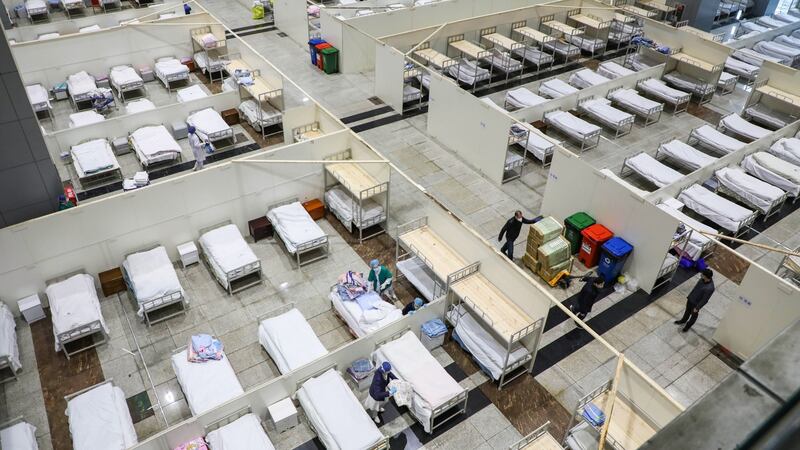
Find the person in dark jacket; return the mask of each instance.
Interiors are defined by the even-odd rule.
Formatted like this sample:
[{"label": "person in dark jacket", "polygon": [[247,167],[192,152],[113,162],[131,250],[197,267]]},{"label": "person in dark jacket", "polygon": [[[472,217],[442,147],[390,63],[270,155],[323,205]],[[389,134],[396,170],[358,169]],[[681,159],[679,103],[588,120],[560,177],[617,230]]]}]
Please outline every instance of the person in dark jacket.
[{"label": "person in dark jacket", "polygon": [[406,315],[413,314],[424,306],[424,301],[420,298],[415,298],[412,302],[408,303],[402,310],[402,315]]},{"label": "person in dark jacket", "polygon": [[699,312],[707,303],[715,291],[715,287],[713,283],[713,272],[709,269],[702,270],[700,279],[689,294],[687,298],[686,310],[682,318],[674,323],[680,325],[685,324],[681,332],[686,332],[691,328],[698,318]]},{"label": "person in dark jacket", "polygon": [[389,382],[398,378],[391,372],[391,365],[387,360],[381,364],[375,372],[372,382],[369,389],[369,394],[363,403],[366,410],[371,411],[371,416],[376,423],[381,423],[378,414],[384,410],[383,406],[390,396],[394,395],[395,391],[394,388],[388,388]]},{"label": "person in dark jacket", "polygon": [[586,317],[599,297],[604,282],[601,277],[588,277],[584,279],[585,283],[578,296],[576,304],[571,305],[570,309],[575,313],[578,318],[582,320]]},{"label": "person in dark jacket", "polygon": [[514,217],[510,218],[503,226],[498,237],[498,242],[502,241],[505,234],[506,241],[500,250],[504,254],[513,261],[514,242],[519,235],[523,224],[532,224],[541,220],[543,216],[539,216],[533,219],[528,219],[524,218],[522,212],[518,210],[519,211],[515,211]]}]

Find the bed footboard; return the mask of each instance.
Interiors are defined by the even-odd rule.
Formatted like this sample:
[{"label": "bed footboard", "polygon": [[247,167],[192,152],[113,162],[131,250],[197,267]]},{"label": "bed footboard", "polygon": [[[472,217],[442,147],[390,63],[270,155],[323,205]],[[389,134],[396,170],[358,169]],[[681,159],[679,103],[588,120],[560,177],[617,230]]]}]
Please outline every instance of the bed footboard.
[{"label": "bed footboard", "polygon": [[[107,341],[107,337],[99,320],[95,321],[58,334],[57,338],[63,352],[68,360],[73,355],[98,346],[103,344]],[[100,341],[95,337],[92,342],[75,350],[67,350],[67,344],[86,338],[97,335],[98,333],[101,337]]]}]

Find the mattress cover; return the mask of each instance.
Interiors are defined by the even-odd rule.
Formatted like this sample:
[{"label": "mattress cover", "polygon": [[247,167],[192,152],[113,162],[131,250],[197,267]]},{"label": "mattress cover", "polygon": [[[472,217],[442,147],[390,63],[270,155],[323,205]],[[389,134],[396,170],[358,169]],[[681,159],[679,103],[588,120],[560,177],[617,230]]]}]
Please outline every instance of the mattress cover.
[{"label": "mattress cover", "polygon": [[15,320],[8,306],[4,303],[0,303],[0,339],[0,356],[6,356],[9,358],[11,370],[15,372],[21,368],[21,364],[19,358],[19,351],[17,341]]},{"label": "mattress cover", "polygon": [[163,58],[155,63],[155,68],[156,72],[162,76],[171,76],[180,74],[184,74],[188,75],[189,71],[188,67],[180,63],[179,59],[171,58]]},{"label": "mattress cover", "polygon": [[321,239],[326,239],[327,235],[315,222],[299,202],[294,202],[290,204],[271,209],[266,213],[269,219],[284,241],[291,254],[294,253],[298,245]]},{"label": "mattress cover", "polygon": [[680,140],[674,140],[661,145],[659,152],[664,154],[676,160],[693,171],[706,166],[716,161],[718,159],[700,151]]},{"label": "mattress cover", "polygon": [[131,417],[125,399],[125,395],[121,389],[109,383],[105,383],[69,400],[67,404],[66,414],[69,418],[69,426],[74,450],[123,449],[134,446],[138,441]]},{"label": "mattress cover", "polygon": [[750,217],[754,213],[750,210],[745,208],[722,197],[697,184],[695,184],[680,193],[678,200],[691,209],[715,223],[732,232],[737,232],[743,221]]},{"label": "mattress cover", "polygon": [[548,100],[538,95],[523,87],[519,88],[513,89],[506,93],[505,100],[511,105],[517,108],[524,108],[538,105],[547,101]]},{"label": "mattress cover", "polygon": [[65,280],[51,284],[45,290],[50,307],[52,318],[56,352],[60,350],[59,334],[99,320],[104,331],[109,332],[102,315],[93,276],[85,274],[77,274]]},{"label": "mattress cover", "polygon": [[120,167],[110,145],[106,139],[96,139],[71,147],[71,153],[76,170],[81,177]]},{"label": "mattress cover", "polygon": [[780,20],[767,16],[763,16],[756,19],[756,22],[762,25],[772,28],[776,28],[781,27],[786,25],[786,23]]},{"label": "mattress cover", "polygon": [[207,232],[200,237],[199,241],[204,251],[208,253],[209,257],[218,265],[223,272],[228,273],[249,264],[256,263],[258,259],[246,242],[237,228],[235,224],[229,224]]},{"label": "mattress cover", "polygon": [[152,101],[145,99],[139,99],[126,103],[126,114],[132,114],[152,110],[156,108]]},{"label": "mattress cover", "polygon": [[597,71],[600,75],[604,76],[610,79],[614,79],[634,74],[636,72],[632,70],[628,69],[617,63],[612,61],[606,61],[599,64]]},{"label": "mattress cover", "polygon": [[722,118],[721,123],[727,128],[750,139],[755,140],[770,135],[772,131],[758,126],[747,121],[737,114],[732,114]]},{"label": "mattress cover", "polygon": [[540,84],[538,92],[550,98],[559,98],[579,91],[579,89],[570,85],[567,83],[559,79],[551,79]]},{"label": "mattress cover", "polygon": [[624,88],[615,91],[610,94],[612,100],[629,107],[640,113],[645,114],[649,113],[651,110],[656,111],[663,109],[663,104],[649,99],[640,95],[635,89]]},{"label": "mattress cover", "polygon": [[768,151],[783,160],[796,165],[800,166],[800,139],[794,138],[781,138],[772,145]]},{"label": "mattress cover", "polygon": [[567,38],[569,42],[579,47],[584,50],[591,52],[596,51],[606,46],[605,40],[598,38],[590,38],[584,35],[569,35]]},{"label": "mattress cover", "polygon": [[583,69],[570,75],[569,84],[581,88],[585,88],[598,85],[611,80],[589,69]]},{"label": "mattress cover", "polygon": [[714,173],[721,184],[741,197],[765,214],[769,211],[772,204],[784,195],[784,191],[746,173],[740,168],[731,168],[728,167],[719,169]]},{"label": "mattress cover", "polygon": [[789,114],[774,110],[761,103],[757,103],[746,108],[745,113],[757,122],[779,129],[784,127],[797,120],[797,118]]},{"label": "mattress cover", "polygon": [[142,78],[138,74],[135,69],[130,66],[114,66],[109,73],[109,77],[113,85],[119,86],[134,83],[138,83],[142,82]]},{"label": "mattress cover", "polygon": [[750,64],[739,59],[729,56],[726,60],[724,67],[730,71],[750,78],[754,77],[759,72],[760,64],[756,65]]},{"label": "mattress cover", "polygon": [[150,159],[170,154],[181,153],[181,148],[166,128],[162,125],[146,126],[138,129],[131,134],[131,139],[136,147],[137,151],[148,159]]},{"label": "mattress cover", "polygon": [[275,448],[261,425],[259,418],[254,414],[248,413],[230,423],[210,432],[206,435],[205,439],[212,450],[238,450],[242,449],[253,450],[274,450]]},{"label": "mattress cover", "polygon": [[244,390],[239,382],[227,356],[223,353],[222,360],[211,360],[201,363],[188,362],[186,349],[171,356],[171,364],[181,387],[186,397],[192,415],[197,416],[243,394]]},{"label": "mattress cover", "polygon": [[[184,291],[164,246],[160,246],[153,249],[129,255],[123,263],[130,285],[139,304],[170,294]],[[142,314],[141,307],[138,314]]]},{"label": "mattress cover", "polygon": [[282,374],[286,374],[329,353],[302,314],[298,309],[294,308],[278,316],[265,319],[259,324],[258,333],[259,341],[271,356]]},{"label": "mattress cover", "polygon": [[243,113],[248,122],[260,124],[266,126],[279,123],[282,121],[282,112],[268,103],[263,103],[261,106],[261,114],[259,117],[258,104],[255,100],[249,99],[251,100],[246,100],[239,105],[239,111]]},{"label": "mattress cover", "polygon": [[772,16],[773,17],[781,21],[788,23],[794,23],[800,21],[800,18],[794,16],[790,14],[777,13]]},{"label": "mattress cover", "polygon": [[194,126],[201,137],[208,139],[208,136],[217,133],[224,132],[231,129],[229,125],[224,120],[219,113],[212,108],[207,108],[196,112],[188,116],[187,123]]},{"label": "mattress cover", "polygon": [[700,94],[706,94],[715,90],[716,86],[712,84],[707,84],[696,78],[677,71],[673,71],[663,75],[661,78],[677,86],[681,89]]},{"label": "mattress cover", "polygon": [[743,21],[745,22],[740,22],[740,26],[744,29],[750,31],[756,31],[762,33],[770,30],[770,28],[756,24],[755,22],[751,22]]},{"label": "mattress cover", "polygon": [[785,161],[770,153],[762,152],[756,152],[744,158],[741,165],[747,172],[787,192],[794,197],[800,195],[800,167]]},{"label": "mattress cover", "polygon": [[417,257],[414,257],[397,261],[396,265],[399,272],[403,274],[422,295],[426,299],[430,302],[434,300],[434,285],[435,287],[434,275],[421,259]]},{"label": "mattress cover", "polygon": [[475,62],[462,58],[459,62],[448,67],[448,73],[453,77],[466,84],[473,84],[479,81],[486,80],[489,76],[489,70],[479,67]]},{"label": "mattress cover", "polygon": [[778,58],[758,52],[752,49],[742,48],[735,51],[732,56],[737,59],[754,66],[761,66],[765,60],[780,64],[783,62],[783,58]]},{"label": "mattress cover", "polygon": [[728,83],[729,82],[737,80],[738,78],[736,75],[725,72],[721,72],[720,75],[718,82],[718,85],[723,85]]},{"label": "mattress cover", "polygon": [[69,75],[67,79],[67,83],[69,94],[72,96],[76,96],[88,93],[96,89],[95,79],[85,71],[82,71],[75,74]]},{"label": "mattress cover", "polygon": [[648,154],[641,153],[627,159],[625,164],[639,174],[647,179],[660,188],[671,184],[681,179],[683,175],[658,161]]},{"label": "mattress cover", "polygon": [[362,206],[359,206],[358,201],[353,199],[343,188],[337,185],[325,192],[326,206],[336,211],[337,213],[344,221],[349,223],[354,222],[358,228],[365,222],[369,223],[371,220],[384,216],[384,210],[382,205],[371,199],[363,200]]},{"label": "mattress cover", "polygon": [[532,47],[526,47],[522,48],[516,48],[512,50],[512,54],[517,56],[522,57],[526,60],[538,66],[548,64],[553,61],[553,56],[543,52],[542,51]]},{"label": "mattress cover", "polygon": [[664,83],[663,81],[654,79],[647,79],[640,83],[645,89],[673,103],[677,103],[685,100],[689,93],[676,89],[671,88]]},{"label": "mattress cover", "polygon": [[575,116],[568,112],[558,110],[547,113],[545,117],[564,131],[575,133],[582,136],[601,131],[599,127]]},{"label": "mattress cover", "polygon": [[780,35],[782,36],[777,36],[774,40],[774,42],[787,46],[795,48],[800,48],[800,39],[792,36]]},{"label": "mattress cover", "polygon": [[798,49],[775,42],[765,41],[757,42],[753,47],[754,50],[761,53],[776,57],[790,60],[799,56],[800,56],[800,49]]},{"label": "mattress cover", "polygon": [[580,48],[576,46],[561,40],[556,40],[552,41],[549,41],[543,44],[544,48],[566,56],[572,56],[580,54]]},{"label": "mattress cover", "polygon": [[225,64],[227,64],[227,60],[217,56],[207,54],[206,52],[198,52],[193,55],[193,59],[196,63],[198,67],[202,69],[209,70],[209,69],[213,72],[219,71],[219,70],[224,68]]},{"label": "mattress cover", "polygon": [[32,425],[26,422],[21,422],[9,427],[0,430],[0,447],[9,449],[20,450],[38,450],[38,445],[35,434],[36,428]]},{"label": "mattress cover", "polygon": [[92,110],[69,114],[69,127],[73,128],[92,124],[102,122],[106,119],[104,116]]},{"label": "mattress cover", "polygon": [[611,106],[611,101],[605,98],[599,98],[586,101],[580,105],[581,106],[598,117],[613,124],[618,124],[633,117],[632,115]]},{"label": "mattress cover", "polygon": [[693,131],[694,135],[700,139],[705,143],[722,152],[728,154],[738,150],[747,145],[746,143],[737,140],[723,133],[708,125],[703,125]]},{"label": "mattress cover", "polygon": [[542,135],[537,129],[529,132],[527,141],[525,143],[525,147],[528,152],[533,154],[538,159],[543,162],[545,161],[546,157],[552,154],[556,144]]},{"label": "mattress cover", "polygon": [[198,99],[208,97],[208,95],[203,88],[199,85],[193,85],[186,88],[179,89],[176,91],[177,101],[182,103],[187,102]]},{"label": "mattress cover", "polygon": [[46,89],[40,84],[31,85],[25,86],[26,93],[32,106],[33,105],[47,104],[48,109],[50,106],[49,95]]}]

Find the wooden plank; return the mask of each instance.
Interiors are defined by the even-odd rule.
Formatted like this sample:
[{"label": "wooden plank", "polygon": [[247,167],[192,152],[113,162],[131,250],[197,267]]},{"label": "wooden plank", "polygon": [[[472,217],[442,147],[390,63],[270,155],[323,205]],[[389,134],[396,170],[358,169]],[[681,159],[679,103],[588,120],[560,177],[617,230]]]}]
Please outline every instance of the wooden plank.
[{"label": "wooden plank", "polygon": [[450,288],[462,298],[466,298],[484,313],[492,323],[492,327],[502,336],[509,338],[515,333],[533,323],[529,316],[516,305],[482,274],[477,273],[453,284]]},{"label": "wooden plank", "polygon": [[474,59],[478,59],[478,56],[480,53],[485,51],[485,49],[476,44],[469,41],[463,40],[458,41],[450,42],[450,46],[461,52]]},{"label": "wooden plank", "polygon": [[530,27],[521,27],[514,30],[524,36],[541,43],[548,42],[554,39],[553,37],[545,33]]},{"label": "wooden plank", "polygon": [[[258,99],[260,95],[278,90],[278,89],[270,85],[260,76],[253,76],[252,78],[254,82],[252,85],[242,86],[250,95],[257,99]],[[232,59],[227,65],[228,72],[232,74],[238,69],[253,71],[242,59]]]},{"label": "wooden plank", "polygon": [[437,234],[428,227],[421,227],[398,237],[409,246],[413,246],[432,266],[433,271],[441,280],[446,280],[448,275],[465,267],[468,263],[447,244],[439,238]]},{"label": "wooden plank", "polygon": [[482,37],[493,43],[498,46],[506,50],[511,50],[513,45],[514,46],[520,43],[510,38],[505,36],[498,33],[493,33],[482,36]]},{"label": "wooden plank", "polygon": [[335,164],[326,164],[326,169],[338,180],[348,188],[351,192],[357,196],[363,191],[378,185],[378,181],[363,169],[360,165],[351,163],[337,163]]},{"label": "wooden plank", "polygon": [[797,105],[800,105],[800,96],[795,95],[779,89],[769,85],[765,85],[758,88],[757,87],[757,91],[765,95],[767,95],[783,101]]},{"label": "wooden plank", "polygon": [[601,22],[594,18],[587,15],[581,14],[569,16],[569,17],[577,22],[597,30],[608,28],[610,26],[610,22]]},{"label": "wooden plank", "polygon": [[418,50],[413,53],[418,56],[424,60],[430,63],[437,68],[442,68],[445,63],[452,59],[445,55],[431,48],[426,49]]},{"label": "wooden plank", "polygon": [[544,24],[552,29],[556,30],[568,35],[572,34],[573,35],[581,34],[579,29],[570,26],[562,22],[553,20],[553,21],[544,22]]}]

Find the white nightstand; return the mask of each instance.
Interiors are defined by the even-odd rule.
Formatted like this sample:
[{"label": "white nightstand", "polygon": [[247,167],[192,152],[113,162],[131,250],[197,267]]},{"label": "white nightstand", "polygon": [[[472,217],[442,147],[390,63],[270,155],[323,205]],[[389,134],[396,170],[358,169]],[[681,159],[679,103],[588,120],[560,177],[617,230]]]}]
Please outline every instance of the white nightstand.
[{"label": "white nightstand", "polygon": [[45,316],[38,294],[34,294],[19,300],[18,301],[18,308],[28,324],[30,324],[44,318]]},{"label": "white nightstand", "polygon": [[182,267],[186,268],[188,266],[199,262],[199,254],[196,246],[193,241],[191,241],[186,243],[178,245],[177,248],[181,261]]},{"label": "white nightstand", "polygon": [[290,397],[282,400],[273,404],[268,407],[269,414],[275,425],[276,429],[279,433],[295,426],[298,424],[297,411]]}]

